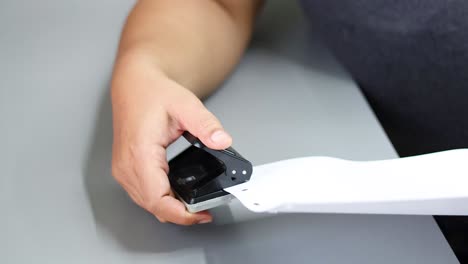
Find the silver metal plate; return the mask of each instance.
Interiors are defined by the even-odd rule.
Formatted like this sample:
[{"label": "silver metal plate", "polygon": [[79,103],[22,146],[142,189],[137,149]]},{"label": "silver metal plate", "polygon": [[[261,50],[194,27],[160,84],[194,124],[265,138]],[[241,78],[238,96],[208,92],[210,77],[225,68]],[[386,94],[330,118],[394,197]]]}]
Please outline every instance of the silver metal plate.
[{"label": "silver metal plate", "polygon": [[223,196],[219,197],[209,200],[194,204],[190,204],[184,203],[186,202],[181,199],[181,200],[185,205],[188,211],[192,213],[203,211],[217,207],[223,205],[230,203],[235,197],[231,194],[230,194]]}]

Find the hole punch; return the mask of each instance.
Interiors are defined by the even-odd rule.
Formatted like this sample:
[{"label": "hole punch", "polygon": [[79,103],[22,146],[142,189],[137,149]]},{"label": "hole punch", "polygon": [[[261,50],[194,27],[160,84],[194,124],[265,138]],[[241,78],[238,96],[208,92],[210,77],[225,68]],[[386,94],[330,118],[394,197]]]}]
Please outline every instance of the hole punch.
[{"label": "hole punch", "polygon": [[223,190],[230,187],[249,181],[253,170],[252,164],[231,147],[224,150],[218,150],[210,149],[197,138],[188,132],[184,132],[183,136],[191,145],[181,153],[169,161],[169,171],[168,175],[171,186],[174,192],[185,205],[190,212],[197,212],[209,209],[220,205],[233,199],[232,195]]}]

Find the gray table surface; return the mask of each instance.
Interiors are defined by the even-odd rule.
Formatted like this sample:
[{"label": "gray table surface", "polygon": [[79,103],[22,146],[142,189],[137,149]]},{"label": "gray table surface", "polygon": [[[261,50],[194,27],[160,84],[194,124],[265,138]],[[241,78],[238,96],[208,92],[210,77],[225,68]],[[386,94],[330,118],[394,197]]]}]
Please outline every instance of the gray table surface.
[{"label": "gray table surface", "polygon": [[[285,215],[227,225],[207,225],[188,228],[158,223],[155,219],[132,203],[110,175],[111,117],[108,89],[113,59],[121,26],[133,0],[63,1],[2,0],[0,5],[0,161],[2,170],[0,180],[0,263],[326,263],[458,263],[432,217],[416,216],[342,215]],[[206,102],[233,135],[236,149],[256,164],[303,155],[326,155],[362,160],[396,157],[395,153],[359,91],[346,74],[307,32],[300,13],[294,2],[270,2],[259,23],[254,41],[240,67],[218,92]],[[172,156],[183,147],[180,141],[169,149]]]}]

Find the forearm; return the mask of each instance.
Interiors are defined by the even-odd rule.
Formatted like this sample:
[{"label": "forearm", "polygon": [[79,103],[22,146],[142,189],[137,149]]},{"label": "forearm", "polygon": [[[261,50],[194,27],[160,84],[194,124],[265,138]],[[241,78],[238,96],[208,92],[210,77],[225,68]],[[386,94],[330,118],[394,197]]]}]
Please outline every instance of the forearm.
[{"label": "forearm", "polygon": [[221,83],[234,67],[240,58],[247,44],[250,37],[255,17],[260,1],[246,0],[153,0],[140,0],[135,6],[128,18],[121,37],[116,67],[124,67],[126,60],[133,57],[143,56],[170,78],[192,91],[199,97],[203,97],[210,93],[217,85]]}]

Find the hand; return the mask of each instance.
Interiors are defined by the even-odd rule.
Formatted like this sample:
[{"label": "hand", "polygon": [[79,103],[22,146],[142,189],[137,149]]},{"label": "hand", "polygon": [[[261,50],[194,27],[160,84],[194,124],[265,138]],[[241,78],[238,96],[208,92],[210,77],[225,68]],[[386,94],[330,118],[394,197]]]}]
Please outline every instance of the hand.
[{"label": "hand", "polygon": [[212,222],[212,217],[207,211],[194,214],[187,212],[184,205],[174,197],[167,177],[168,167],[166,156],[166,147],[182,135],[183,131],[188,131],[197,137],[207,146],[214,149],[225,149],[231,145],[232,139],[223,129],[216,117],[206,109],[200,100],[190,91],[169,78],[152,63],[142,56],[134,56],[119,59],[116,65],[112,85],[112,98],[114,135],[112,156],[112,173],[115,178],[128,193],[132,200],[155,216],[160,222],[170,222],[182,225]]}]

